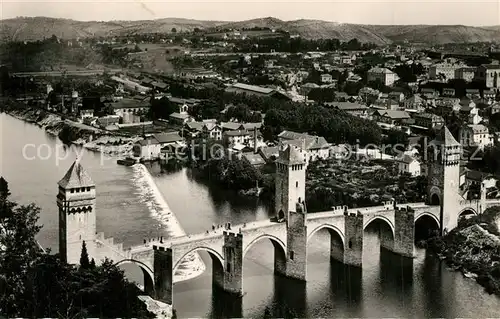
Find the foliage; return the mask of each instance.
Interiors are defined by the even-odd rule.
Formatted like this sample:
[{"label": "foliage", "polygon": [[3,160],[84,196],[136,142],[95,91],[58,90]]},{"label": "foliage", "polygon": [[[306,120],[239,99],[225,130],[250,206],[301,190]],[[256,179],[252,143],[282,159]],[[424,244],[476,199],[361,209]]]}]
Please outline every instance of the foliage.
[{"label": "foliage", "polygon": [[421,75],[425,73],[425,70],[421,63],[414,63],[410,65],[404,64],[398,65],[393,71],[397,74],[401,81],[408,83],[412,82],[416,82],[417,78],[417,76]]},{"label": "foliage", "polygon": [[149,116],[152,120],[163,119],[168,119],[170,114],[174,113],[179,111],[178,106],[174,103],[170,101],[167,97],[163,97],[160,99],[155,99],[153,96],[150,101],[151,105],[149,109]]},{"label": "foliage", "polygon": [[500,174],[500,145],[496,145],[491,147],[487,147],[479,154],[475,154],[475,158],[479,158],[479,160],[469,161],[469,167],[471,168],[480,170],[487,173],[496,174]]},{"label": "foliage", "polygon": [[102,265],[96,267],[93,261],[86,266],[77,269],[73,266],[62,262],[58,255],[52,255],[41,251],[35,238],[41,227],[37,223],[40,209],[33,204],[25,206],[20,206],[6,198],[4,201],[9,212],[9,217],[1,220],[0,227],[0,313],[8,317],[28,317],[77,318],[100,317],[114,318],[119,317],[139,317],[143,318],[152,317],[138,297],[141,293],[135,285],[127,281],[123,272],[109,260],[104,261]]},{"label": "foliage", "polygon": [[460,222],[459,226],[443,237],[437,237],[430,240],[428,244],[429,249],[443,256],[448,264],[460,270],[476,273],[477,277],[475,281],[484,286],[487,292],[500,295],[500,267],[497,266],[500,259],[500,247],[497,242],[490,237],[483,229],[493,234],[500,235],[496,224],[500,216],[500,207],[493,207],[488,209],[482,214]]},{"label": "foliage", "polygon": [[240,104],[236,106],[229,107],[225,115],[225,120],[229,120],[234,119],[240,122],[248,122],[252,123],[253,122],[260,122],[262,121],[262,117],[260,113],[254,112],[246,105],[244,104]]},{"label": "foliage", "polygon": [[335,101],[335,94],[336,90],[333,88],[312,88],[308,95],[308,99],[312,100],[318,103],[329,102]]},{"label": "foliage", "polygon": [[80,266],[82,269],[86,269],[90,268],[90,262],[86,246],[86,242],[84,240],[82,243],[82,247],[80,261]]},{"label": "foliage", "polygon": [[208,160],[202,167],[204,173],[210,180],[214,180],[228,189],[237,190],[246,190],[256,186],[256,182],[262,180],[261,174],[258,170],[245,160],[235,157],[231,159],[226,156],[220,159],[213,158]]},{"label": "foliage", "polygon": [[264,136],[268,139],[278,134],[284,129],[300,132],[306,132],[324,137],[328,142],[335,143],[345,143],[365,145],[369,143],[380,144],[381,140],[381,129],[374,122],[349,115],[345,112],[320,106],[312,107],[301,105],[281,105],[266,112],[264,124]]}]

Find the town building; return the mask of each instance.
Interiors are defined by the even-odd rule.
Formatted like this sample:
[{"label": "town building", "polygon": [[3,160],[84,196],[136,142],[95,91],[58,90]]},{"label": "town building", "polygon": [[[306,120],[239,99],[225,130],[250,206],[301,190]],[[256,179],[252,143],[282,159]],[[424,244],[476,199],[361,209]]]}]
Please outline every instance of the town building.
[{"label": "town building", "polygon": [[455,94],[455,89],[451,88],[443,88],[443,94],[441,94],[445,97],[454,97],[456,93]]},{"label": "town building", "polygon": [[324,83],[331,83],[333,79],[332,80],[332,75],[328,74],[321,74],[321,82]]},{"label": "town building", "polygon": [[419,113],[414,115],[415,123],[415,125],[428,128],[429,129],[433,129],[445,123],[444,119],[440,116],[435,114],[429,113]]},{"label": "town building", "polygon": [[229,93],[250,94],[248,95],[264,96],[271,97],[279,99],[290,100],[290,97],[274,89],[240,83],[236,83],[226,88],[225,91]]},{"label": "town building", "polygon": [[413,96],[405,100],[403,104],[404,106],[405,111],[412,112],[421,112],[425,110],[425,107],[426,103],[424,99],[417,95],[413,95]]},{"label": "town building", "polygon": [[457,70],[464,67],[464,65],[460,64],[451,63],[448,61],[444,62],[435,64],[429,67],[429,78],[432,80],[446,80],[455,79],[456,73]]},{"label": "town building", "polygon": [[325,106],[335,109],[340,110],[352,115],[362,117],[367,116],[369,108],[366,106],[358,103],[346,102],[327,102],[326,101]]},{"label": "town building", "polygon": [[330,153],[330,145],[324,137],[315,136],[303,133],[299,133],[285,130],[278,135],[278,141],[282,144],[292,145],[304,151],[305,151],[305,158],[307,163],[310,161],[314,161],[320,158],[325,159],[329,157]]},{"label": "town building", "polygon": [[393,100],[398,102],[403,102],[405,97],[404,93],[400,92],[396,92],[394,91],[389,93],[388,94],[388,98],[393,99]]},{"label": "town building", "polygon": [[478,67],[476,75],[477,80],[483,82],[486,87],[495,91],[498,91],[500,87],[500,64],[486,64]]},{"label": "town building", "polygon": [[140,122],[140,115],[147,113],[150,107],[149,103],[145,101],[134,99],[126,98],[108,104],[113,108],[114,114],[119,116],[122,120],[124,124]]},{"label": "town building", "polygon": [[377,110],[373,115],[374,120],[392,126],[400,125],[404,122],[402,121],[408,120],[411,118],[409,114],[405,111],[395,110]]},{"label": "town building", "polygon": [[368,83],[374,81],[380,81],[386,86],[392,86],[394,83],[398,78],[396,74],[390,70],[386,68],[375,67],[371,69],[370,69],[367,74],[367,81]]},{"label": "town building", "polygon": [[457,79],[461,79],[467,82],[471,82],[474,78],[477,71],[477,68],[471,67],[461,67],[455,70],[455,78]]},{"label": "town building", "polygon": [[408,174],[414,177],[416,176],[420,176],[421,174],[421,163],[416,159],[412,156],[408,155],[404,155],[396,158],[396,162],[398,163],[398,170],[399,174]]},{"label": "town building", "polygon": [[470,124],[460,129],[460,142],[462,146],[476,146],[482,148],[493,145],[493,139],[490,135],[487,127],[481,124]]}]

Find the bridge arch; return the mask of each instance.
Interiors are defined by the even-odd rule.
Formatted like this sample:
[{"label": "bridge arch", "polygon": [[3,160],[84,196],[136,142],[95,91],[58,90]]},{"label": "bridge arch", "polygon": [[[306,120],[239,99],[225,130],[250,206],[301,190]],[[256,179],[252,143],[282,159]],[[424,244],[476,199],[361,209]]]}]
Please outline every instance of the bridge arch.
[{"label": "bridge arch", "polygon": [[280,253],[279,257],[284,256],[282,257],[286,256],[287,249],[285,243],[279,238],[273,235],[269,234],[263,234],[259,236],[250,241],[244,248],[243,246],[243,254],[242,258],[244,258],[249,249],[256,243],[261,240],[264,239],[269,239],[273,245],[275,249],[275,253]]},{"label": "bridge arch", "polygon": [[309,233],[307,237],[307,243],[311,239],[314,234],[322,229],[328,229],[331,235],[332,234],[333,236],[334,232],[338,237],[340,237],[342,244],[343,248],[345,245],[345,237],[342,231],[337,227],[333,225],[329,224],[323,224],[318,226]]},{"label": "bridge arch", "polygon": [[424,241],[438,234],[439,234],[440,225],[441,225],[439,218],[434,214],[428,211],[424,211],[422,212],[416,213],[414,221],[414,240],[419,246],[423,245],[423,241]]},{"label": "bridge arch", "polygon": [[387,225],[390,228],[392,237],[394,240],[395,234],[395,227],[393,223],[390,219],[385,216],[380,215],[376,215],[372,217],[365,222],[364,223],[363,230],[364,230],[372,223],[378,220],[382,221],[382,223]]},{"label": "bridge arch", "polygon": [[458,220],[460,220],[467,217],[468,216],[477,215],[477,210],[471,207],[465,207],[459,212],[458,216]]},{"label": "bridge arch", "polygon": [[440,225],[440,221],[437,216],[429,212],[420,212],[422,213],[417,213],[415,217],[414,223],[417,224],[418,221],[425,216],[427,216],[431,218],[436,222],[436,225],[439,229]]},{"label": "bridge arch", "polygon": [[144,291],[149,294],[151,295],[153,293],[154,287],[154,271],[151,269],[152,268],[143,262],[133,259],[124,259],[114,264],[116,265],[114,266],[119,266],[120,264],[131,263],[136,265],[140,268],[143,273],[144,279]]},{"label": "bridge arch", "polygon": [[439,206],[441,203],[441,193],[440,189],[436,186],[432,186],[429,192],[429,196],[430,204],[434,206]]},{"label": "bridge arch", "polygon": [[212,259],[214,271],[216,269],[223,269],[224,262],[224,258],[223,257],[220,253],[213,249],[209,247],[204,246],[200,246],[191,249],[179,256],[179,258],[175,257],[176,262],[174,263],[172,270],[174,274],[178,267],[181,263],[184,258],[190,254],[199,251],[204,251],[208,253]]}]

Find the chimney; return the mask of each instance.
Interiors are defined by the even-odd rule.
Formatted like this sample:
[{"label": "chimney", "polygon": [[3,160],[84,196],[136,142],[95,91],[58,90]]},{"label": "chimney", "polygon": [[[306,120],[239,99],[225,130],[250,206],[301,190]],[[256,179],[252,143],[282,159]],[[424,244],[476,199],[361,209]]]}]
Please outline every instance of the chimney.
[{"label": "chimney", "polygon": [[258,142],[257,134],[257,126],[255,126],[254,129],[254,153],[257,154],[258,150],[257,140]]}]

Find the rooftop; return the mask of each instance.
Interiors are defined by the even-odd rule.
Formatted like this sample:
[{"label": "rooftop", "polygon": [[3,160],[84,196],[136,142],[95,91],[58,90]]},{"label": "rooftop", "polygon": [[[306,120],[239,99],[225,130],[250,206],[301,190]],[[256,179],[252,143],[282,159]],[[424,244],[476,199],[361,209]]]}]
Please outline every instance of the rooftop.
[{"label": "rooftop", "polygon": [[244,90],[251,91],[263,94],[269,94],[273,92],[275,90],[268,88],[251,85],[241,83],[237,83],[232,86],[232,87]]},{"label": "rooftop", "polygon": [[78,159],[71,165],[71,166],[68,170],[64,176],[58,183],[59,186],[66,189],[76,188],[83,187],[91,187],[95,185],[87,171],[83,168]]},{"label": "rooftop", "polygon": [[286,145],[288,146],[281,145],[281,148],[279,152],[279,156],[277,160],[277,162],[287,165],[304,164],[305,164],[305,160],[303,152],[298,147],[291,145]]},{"label": "rooftop", "polygon": [[436,137],[430,144],[442,145],[447,146],[461,146],[454,137],[449,130],[446,125],[443,125],[442,127],[437,133]]}]

